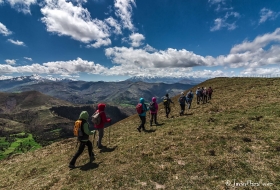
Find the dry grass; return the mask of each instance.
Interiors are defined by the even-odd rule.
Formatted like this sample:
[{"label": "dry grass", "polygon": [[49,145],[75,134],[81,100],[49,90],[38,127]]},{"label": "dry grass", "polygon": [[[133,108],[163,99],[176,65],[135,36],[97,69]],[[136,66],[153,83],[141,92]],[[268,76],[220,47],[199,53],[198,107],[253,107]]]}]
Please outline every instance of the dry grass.
[{"label": "dry grass", "polygon": [[[88,156],[85,151],[77,161],[77,169],[69,170],[68,165],[69,161],[76,151],[75,138],[62,141],[32,152],[17,156],[1,161],[0,176],[0,188],[5,189],[123,189],[231,189],[239,187],[227,186],[230,181],[232,186],[234,182],[241,184],[251,180],[251,184],[238,188],[243,189],[280,189],[280,139],[279,135],[280,101],[280,95],[279,91],[280,79],[234,78],[216,78],[204,82],[198,86],[212,86],[214,90],[213,98],[210,103],[197,105],[194,100],[192,109],[187,111],[186,115],[179,117],[178,97],[174,97],[175,105],[171,109],[171,118],[166,118],[161,104],[158,120],[161,126],[146,127],[151,132],[139,133],[136,129],[140,122],[137,115],[132,116],[113,125],[110,129],[110,145],[109,141],[109,128],[105,130],[104,144],[109,148],[104,151],[100,151],[95,147],[96,160],[92,164],[88,164]],[[253,183],[259,183],[260,187],[255,187]]]}]

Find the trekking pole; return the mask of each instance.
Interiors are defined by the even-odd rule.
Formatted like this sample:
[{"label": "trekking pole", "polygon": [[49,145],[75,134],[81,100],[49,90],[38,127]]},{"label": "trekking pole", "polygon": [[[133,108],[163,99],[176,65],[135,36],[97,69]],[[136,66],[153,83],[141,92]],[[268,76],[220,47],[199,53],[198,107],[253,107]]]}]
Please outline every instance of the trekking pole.
[{"label": "trekking pole", "polygon": [[94,146],[95,138],[96,134],[96,130],[94,130],[93,139],[93,148]]},{"label": "trekking pole", "polygon": [[109,128],[109,146],[110,144],[110,126]]}]

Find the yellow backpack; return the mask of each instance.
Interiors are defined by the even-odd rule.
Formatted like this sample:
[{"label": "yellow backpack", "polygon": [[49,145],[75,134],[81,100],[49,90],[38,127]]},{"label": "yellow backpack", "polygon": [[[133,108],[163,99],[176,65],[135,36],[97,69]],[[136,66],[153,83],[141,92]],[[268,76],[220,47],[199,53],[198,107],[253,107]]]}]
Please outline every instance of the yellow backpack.
[{"label": "yellow backpack", "polygon": [[[73,130],[74,136],[78,137],[79,135],[79,130],[81,132],[82,131],[81,128],[83,122],[81,121],[83,120],[79,120],[75,121],[75,122]],[[80,135],[81,137],[81,134]]]}]

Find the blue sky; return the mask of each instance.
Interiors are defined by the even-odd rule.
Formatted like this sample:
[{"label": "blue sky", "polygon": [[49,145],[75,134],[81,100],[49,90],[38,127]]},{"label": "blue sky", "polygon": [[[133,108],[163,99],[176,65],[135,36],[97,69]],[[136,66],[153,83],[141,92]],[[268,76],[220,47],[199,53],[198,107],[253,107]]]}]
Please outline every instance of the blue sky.
[{"label": "blue sky", "polygon": [[101,80],[108,81],[122,80],[134,76],[208,77],[262,75],[280,75],[280,0],[274,0],[120,0],[0,0],[0,78],[9,78],[15,76],[37,74],[43,76],[49,76],[91,81]]}]

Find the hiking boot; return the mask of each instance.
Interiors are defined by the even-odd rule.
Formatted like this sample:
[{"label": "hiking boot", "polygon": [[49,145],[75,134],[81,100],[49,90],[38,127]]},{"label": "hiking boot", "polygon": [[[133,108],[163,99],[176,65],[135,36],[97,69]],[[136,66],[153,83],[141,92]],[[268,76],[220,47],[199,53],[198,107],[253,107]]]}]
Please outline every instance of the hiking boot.
[{"label": "hiking boot", "polygon": [[158,125],[160,124],[156,122],[155,124]]},{"label": "hiking boot", "polygon": [[69,166],[69,168],[74,169],[75,167],[75,165],[69,164],[68,168]]},{"label": "hiking boot", "polygon": [[140,132],[141,132],[141,129],[139,128],[136,129]]}]

